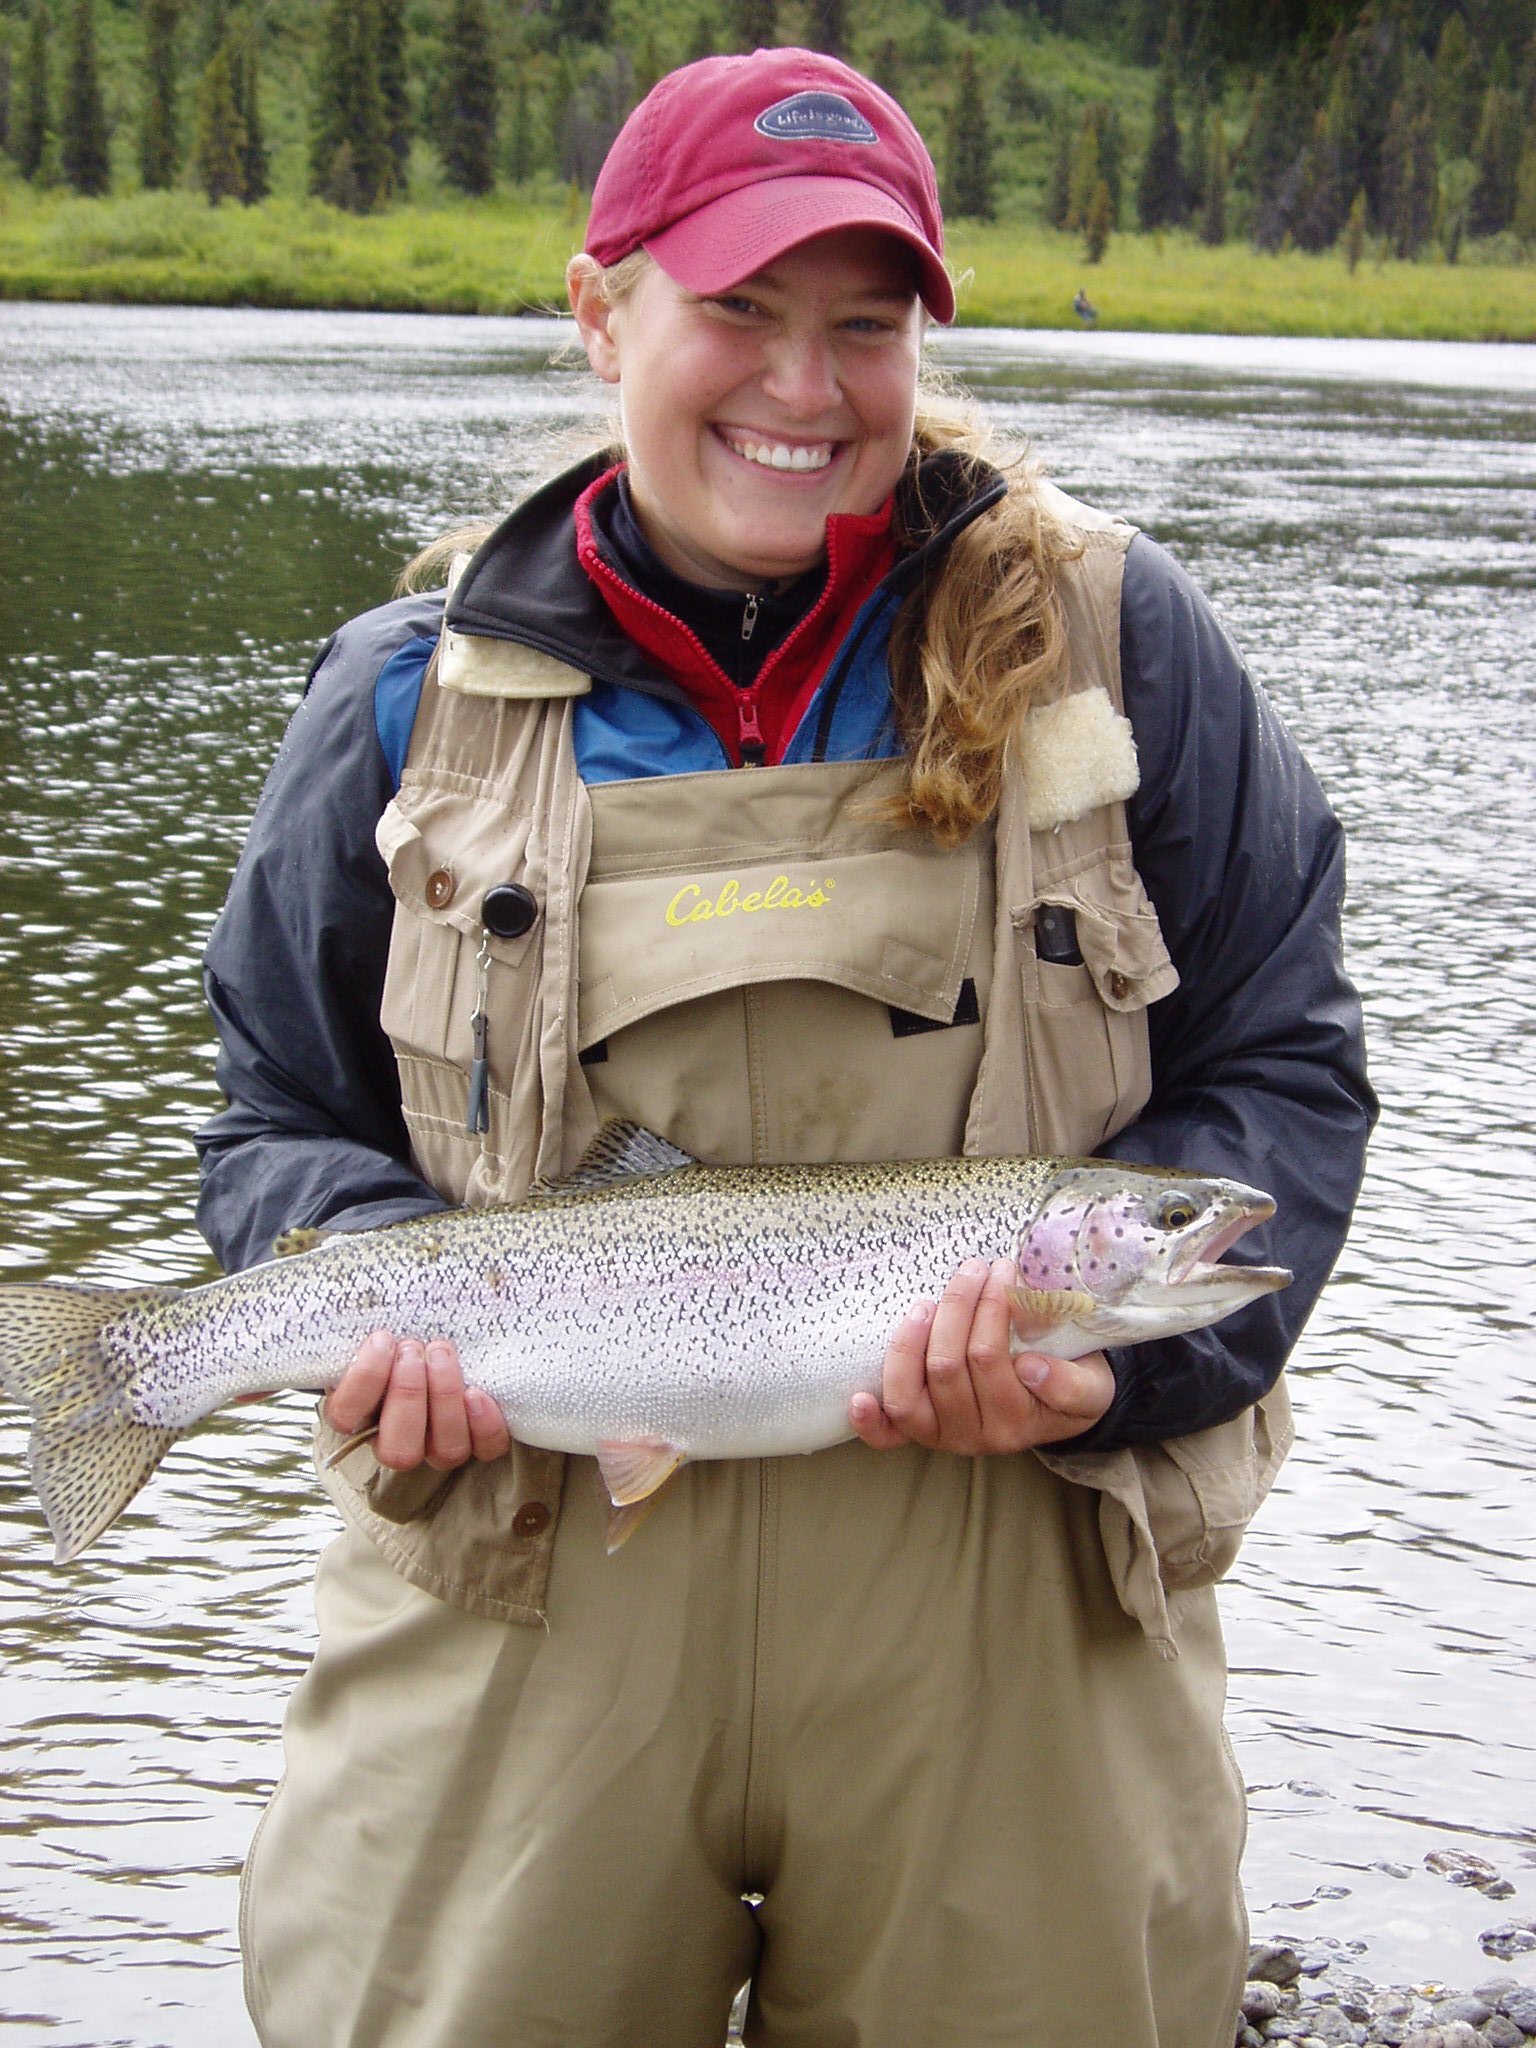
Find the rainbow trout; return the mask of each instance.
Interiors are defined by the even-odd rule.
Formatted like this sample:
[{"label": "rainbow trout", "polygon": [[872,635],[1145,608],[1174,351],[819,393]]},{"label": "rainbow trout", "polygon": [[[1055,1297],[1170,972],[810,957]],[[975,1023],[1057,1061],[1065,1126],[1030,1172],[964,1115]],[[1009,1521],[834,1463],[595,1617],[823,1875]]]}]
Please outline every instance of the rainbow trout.
[{"label": "rainbow trout", "polygon": [[523,1443],[596,1456],[616,1511],[647,1501],[684,1460],[807,1453],[847,1439],[850,1396],[879,1390],[884,1347],[916,1294],[936,1295],[965,1258],[1013,1256],[1015,1347],[1067,1356],[1196,1329],[1289,1282],[1287,1271],[1216,1263],[1244,1229],[1274,1213],[1271,1198],[1230,1181],[1103,1161],[1023,1158],[710,1169],[635,1125],[609,1123],[571,1178],[503,1208],[453,1211],[357,1234],[298,1233],[311,1247],[203,1286],[128,1290],[48,1282],[0,1284],[0,1384],[33,1411],[30,1469],[62,1563],[78,1555],[132,1500],[173,1442],[216,1409],[254,1394],[330,1388],[372,1329],[456,1342],[468,1382],[490,1393]]}]

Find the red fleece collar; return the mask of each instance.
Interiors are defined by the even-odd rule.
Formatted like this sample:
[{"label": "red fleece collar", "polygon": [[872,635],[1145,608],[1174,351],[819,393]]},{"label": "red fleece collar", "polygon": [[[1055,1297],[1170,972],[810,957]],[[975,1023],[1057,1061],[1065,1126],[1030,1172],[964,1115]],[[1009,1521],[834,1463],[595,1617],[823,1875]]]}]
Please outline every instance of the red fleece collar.
[{"label": "red fleece collar", "polygon": [[687,693],[721,739],[734,766],[742,765],[744,747],[760,748],[768,765],[780,762],[814,692],[861,606],[894,564],[893,499],[871,515],[833,514],[826,522],[828,573],[826,585],[814,606],[765,661],[753,685],[739,689],[722,670],[689,625],[629,583],[598,550],[591,509],[603,493],[615,486],[622,466],[614,466],[580,495],[574,509],[577,558],[622,629]]}]

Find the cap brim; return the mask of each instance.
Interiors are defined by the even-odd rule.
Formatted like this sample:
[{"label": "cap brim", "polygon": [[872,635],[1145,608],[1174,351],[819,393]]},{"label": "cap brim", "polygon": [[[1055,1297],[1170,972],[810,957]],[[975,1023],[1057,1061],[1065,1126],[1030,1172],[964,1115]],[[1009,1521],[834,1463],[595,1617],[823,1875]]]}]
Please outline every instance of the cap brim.
[{"label": "cap brim", "polygon": [[933,319],[948,325],[956,312],[953,286],[945,267],[905,208],[879,188],[860,181],[818,174],[761,179],[712,201],[644,241],[644,247],[666,273],[689,291],[710,295],[731,288],[797,246],[820,235],[842,229],[867,228],[890,233],[911,249],[916,260],[918,294]]}]

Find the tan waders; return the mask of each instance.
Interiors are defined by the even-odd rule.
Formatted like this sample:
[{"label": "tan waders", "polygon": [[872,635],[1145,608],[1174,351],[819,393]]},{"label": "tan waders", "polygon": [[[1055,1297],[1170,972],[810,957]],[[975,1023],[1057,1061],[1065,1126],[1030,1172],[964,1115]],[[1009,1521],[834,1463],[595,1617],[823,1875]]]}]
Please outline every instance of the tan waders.
[{"label": "tan waders", "polygon": [[[846,1445],[813,1456],[687,1466],[612,1559],[591,1461],[532,1451],[454,1476],[384,1474],[361,1448],[326,1479],[350,1526],[321,1564],[318,1653],[286,1720],[287,1771],[250,1856],[242,1921],[251,2007],[264,2048],[719,2048],[733,1991],[752,1976],[748,2040],[776,2048],[1228,2048],[1244,1962],[1241,1791],[1220,1724],[1226,1675],[1212,1588],[1290,1441],[1283,1391],[1202,1436],[1132,1452],[977,1459]],[[861,768],[768,769],[583,790],[571,764],[571,673],[511,646],[448,636],[428,676],[402,789],[379,829],[399,907],[384,998],[417,1164],[452,1199],[502,1200],[575,1162],[602,1114],[633,1115],[714,1162],[1090,1149],[1136,1116],[1149,1087],[1144,1010],[1175,978],[1124,838],[1135,756],[1118,705],[1116,617],[1125,531],[1099,521],[1062,581],[1074,662],[1063,701],[1031,714],[991,832],[952,854],[860,818]],[[489,939],[478,906],[500,882],[525,885],[540,912],[526,936]],[[479,971],[487,972],[488,1129],[464,1130]],[[1036,957],[1035,918],[1045,904],[1072,910],[1083,964]]]}]

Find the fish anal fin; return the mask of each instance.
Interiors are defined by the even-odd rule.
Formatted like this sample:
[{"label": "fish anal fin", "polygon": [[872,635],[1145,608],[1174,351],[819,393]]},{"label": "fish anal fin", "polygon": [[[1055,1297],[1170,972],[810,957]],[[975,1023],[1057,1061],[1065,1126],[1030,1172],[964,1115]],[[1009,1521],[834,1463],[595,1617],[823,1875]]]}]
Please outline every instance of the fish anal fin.
[{"label": "fish anal fin", "polygon": [[612,1556],[624,1545],[653,1511],[660,1498],[659,1490],[638,1501],[621,1506],[609,1505],[606,1528],[605,1545],[606,1554]]},{"label": "fish anal fin", "polygon": [[1031,1339],[1043,1337],[1065,1324],[1074,1323],[1092,1313],[1098,1305],[1091,1296],[1077,1290],[1040,1290],[1013,1285],[1006,1290],[1014,1331],[1027,1347]]},{"label": "fish anal fin", "polygon": [[614,1507],[623,1508],[647,1499],[656,1493],[687,1459],[686,1451],[667,1441],[655,1439],[624,1440],[599,1443],[596,1456],[603,1482]]},{"label": "fish anal fin", "polygon": [[604,1122],[574,1170],[558,1180],[537,1182],[535,1192],[547,1196],[590,1191],[699,1164],[697,1159],[656,1133],[628,1120],[615,1118]]}]

